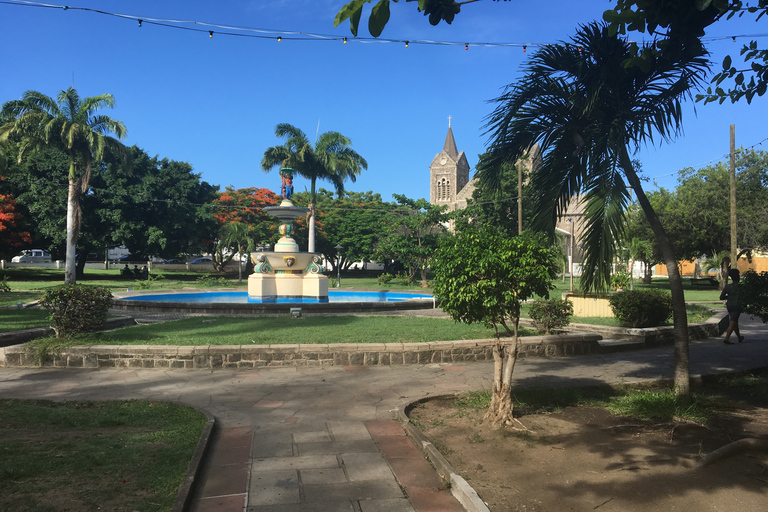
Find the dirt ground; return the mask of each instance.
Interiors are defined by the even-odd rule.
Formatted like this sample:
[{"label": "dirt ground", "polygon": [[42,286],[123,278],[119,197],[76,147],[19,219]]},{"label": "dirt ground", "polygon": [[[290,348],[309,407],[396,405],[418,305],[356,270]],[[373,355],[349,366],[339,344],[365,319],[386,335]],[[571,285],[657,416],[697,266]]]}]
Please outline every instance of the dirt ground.
[{"label": "dirt ground", "polygon": [[411,412],[411,417],[424,433],[477,492],[493,512],[517,511],[536,512],[584,511],[619,512],[672,510],[679,511],[768,511],[768,451],[753,451],[729,457],[703,469],[695,469],[700,458],[734,440],[751,437],[768,440],[768,410],[745,406],[732,409],[728,416],[709,426],[646,423],[614,416],[601,408],[571,407],[549,414],[521,415],[519,419],[529,431],[497,430],[482,421],[483,411],[455,408],[452,399],[439,398],[421,404]]}]

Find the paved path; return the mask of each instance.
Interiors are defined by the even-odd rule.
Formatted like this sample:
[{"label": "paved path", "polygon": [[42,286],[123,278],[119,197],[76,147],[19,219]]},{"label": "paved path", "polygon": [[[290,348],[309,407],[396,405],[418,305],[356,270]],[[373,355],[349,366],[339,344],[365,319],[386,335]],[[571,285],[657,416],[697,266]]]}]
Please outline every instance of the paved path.
[{"label": "paved path", "polygon": [[[254,370],[89,370],[0,368],[0,397],[64,400],[89,399],[101,400],[134,398],[175,401],[196,406],[215,415],[219,424],[192,511],[303,512],[349,511],[362,512],[458,511],[462,510],[395,420],[395,410],[419,398],[490,386],[491,363],[469,363],[462,366],[430,365],[375,367],[276,368]],[[673,355],[671,346],[640,351],[578,357],[521,360],[514,371],[516,384],[530,386],[566,386],[645,381],[672,377]],[[744,343],[726,347],[718,338],[691,343],[691,375],[701,375],[768,366],[768,331],[761,323],[742,319]]]}]

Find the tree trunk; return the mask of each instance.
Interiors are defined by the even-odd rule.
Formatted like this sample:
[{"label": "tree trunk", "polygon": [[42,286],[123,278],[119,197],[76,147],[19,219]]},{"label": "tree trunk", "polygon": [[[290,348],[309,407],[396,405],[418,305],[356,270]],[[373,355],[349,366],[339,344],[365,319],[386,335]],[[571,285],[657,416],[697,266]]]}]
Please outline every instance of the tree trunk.
[{"label": "tree trunk", "polygon": [[66,244],[65,267],[65,284],[76,284],[76,246],[78,231],[79,190],[75,177],[75,164],[73,161],[70,165],[68,185],[67,213],[66,222]]},{"label": "tree trunk", "polygon": [[644,262],[644,271],[643,284],[650,285],[652,282],[652,276],[653,266],[652,264],[648,262]]},{"label": "tree trunk", "polygon": [[502,344],[497,331],[497,343],[493,350],[494,366],[493,394],[489,408],[484,417],[496,428],[512,425],[514,421],[513,416],[513,404],[511,394],[511,384],[513,371],[516,361],[519,319],[515,317],[512,341],[509,345]]},{"label": "tree trunk", "polygon": [[689,345],[687,319],[682,279],[672,245],[660,221],[642,188],[641,182],[634,171],[627,149],[622,147],[621,157],[621,163],[628,181],[635,192],[638,200],[657,239],[658,245],[667,267],[672,298],[674,345],[675,364],[674,371],[674,387],[676,395],[686,395],[690,393],[689,363]]},{"label": "tree trunk", "polygon": [[309,205],[310,210],[309,214],[309,221],[308,244],[308,252],[312,253],[315,252],[315,206],[314,202]]}]

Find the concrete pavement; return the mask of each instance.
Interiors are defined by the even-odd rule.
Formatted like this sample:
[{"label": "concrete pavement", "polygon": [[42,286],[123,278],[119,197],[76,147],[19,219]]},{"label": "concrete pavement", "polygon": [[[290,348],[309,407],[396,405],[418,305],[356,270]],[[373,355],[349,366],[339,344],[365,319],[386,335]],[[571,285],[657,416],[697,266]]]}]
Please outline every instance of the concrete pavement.
[{"label": "concrete pavement", "polygon": [[[492,363],[469,363],[461,365],[409,365],[370,367],[324,367],[266,368],[255,370],[30,369],[0,368],[0,396],[11,398],[81,400],[143,399],[173,401],[192,405],[215,415],[218,424],[192,505],[192,511],[303,512],[347,511],[364,512],[458,511],[462,509],[395,419],[398,409],[420,398],[490,387]],[[514,380],[518,386],[572,386],[643,382],[672,378],[674,360],[671,346],[630,352],[561,358],[523,359],[517,363]],[[741,330],[746,342],[727,347],[719,338],[691,342],[691,375],[695,376],[768,367],[768,331],[762,323],[743,318]]]}]

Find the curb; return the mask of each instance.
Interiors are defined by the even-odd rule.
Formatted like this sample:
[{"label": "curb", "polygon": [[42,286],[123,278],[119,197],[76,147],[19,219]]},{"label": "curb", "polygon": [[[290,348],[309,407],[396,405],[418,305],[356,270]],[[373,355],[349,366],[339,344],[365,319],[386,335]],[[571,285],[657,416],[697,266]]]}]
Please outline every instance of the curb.
[{"label": "curb", "polygon": [[[409,437],[417,443],[428,460],[443,479],[450,484],[451,493],[459,502],[467,512],[492,512],[472,487],[458,474],[448,461],[434,446],[426,437],[409,419],[405,412],[405,408],[422,400],[417,400],[397,409],[397,418]],[[431,400],[441,396],[429,396]],[[455,396],[453,395],[441,395],[445,396]]]},{"label": "curb", "polygon": [[193,494],[196,488],[197,480],[213,434],[216,422],[214,416],[206,411],[194,407],[195,410],[204,414],[209,419],[204,427],[198,442],[178,491],[175,502],[171,509],[171,512],[184,512],[189,506],[191,502]]}]

